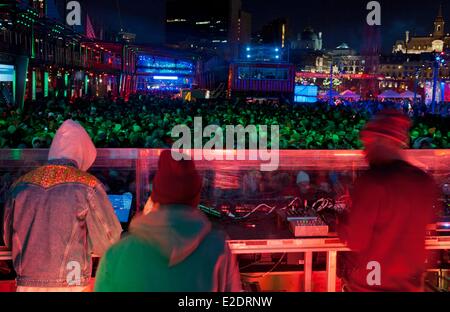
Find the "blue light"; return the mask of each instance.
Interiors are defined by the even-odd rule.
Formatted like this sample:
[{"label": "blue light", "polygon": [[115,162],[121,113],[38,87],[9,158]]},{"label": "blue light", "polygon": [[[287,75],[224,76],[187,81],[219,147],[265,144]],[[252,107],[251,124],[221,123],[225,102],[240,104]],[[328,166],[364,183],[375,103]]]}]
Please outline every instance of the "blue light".
[{"label": "blue light", "polygon": [[279,59],[279,55],[276,55],[276,59]]},{"label": "blue light", "polygon": [[250,58],[252,56],[249,54],[248,53],[247,58]]},{"label": "blue light", "polygon": [[279,52],[279,49],[277,48],[276,47],[275,52]]},{"label": "blue light", "polygon": [[250,51],[250,47],[248,47],[247,46],[246,51]]},{"label": "blue light", "polygon": [[178,80],[178,77],[176,76],[153,76],[153,79],[156,80]]}]

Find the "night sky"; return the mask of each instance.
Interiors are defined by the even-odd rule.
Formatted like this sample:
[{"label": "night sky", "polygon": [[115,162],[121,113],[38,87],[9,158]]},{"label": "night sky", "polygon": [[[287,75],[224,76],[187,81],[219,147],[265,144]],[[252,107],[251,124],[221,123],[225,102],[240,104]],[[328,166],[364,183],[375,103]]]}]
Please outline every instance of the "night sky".
[{"label": "night sky", "polygon": [[[361,49],[363,29],[367,14],[366,5],[370,0],[315,0],[311,1],[297,0],[242,0],[244,9],[253,14],[253,31],[257,31],[267,22],[278,17],[288,17],[291,33],[295,34],[302,31],[305,26],[310,25],[317,31],[323,31],[325,48],[331,48],[345,42],[357,50]],[[444,16],[448,22],[446,29],[450,33],[450,3],[439,0],[381,0],[382,12],[382,45],[385,52],[389,52],[396,40],[404,37],[404,33],[407,29],[420,35],[432,32],[433,22],[438,10],[439,4],[444,2]],[[137,41],[142,42],[153,42],[160,43],[164,41],[163,33],[165,16],[161,13],[164,7],[164,0],[119,0],[122,16],[123,26],[130,31],[137,33]],[[112,29],[119,29],[119,21],[116,4],[116,0],[85,0],[89,11],[95,23],[101,23]]]}]

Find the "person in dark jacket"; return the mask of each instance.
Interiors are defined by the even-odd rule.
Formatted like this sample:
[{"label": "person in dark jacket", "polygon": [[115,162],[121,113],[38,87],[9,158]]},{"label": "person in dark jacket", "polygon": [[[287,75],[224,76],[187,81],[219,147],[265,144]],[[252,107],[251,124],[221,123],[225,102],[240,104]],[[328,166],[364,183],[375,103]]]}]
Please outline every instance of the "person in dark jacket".
[{"label": "person in dark jacket", "polygon": [[108,250],[100,263],[96,278],[95,291],[104,292],[232,292],[242,291],[239,271],[236,261],[227,244],[225,234],[212,228],[211,224],[198,208],[202,186],[202,180],[195,167],[194,162],[185,160],[177,161],[173,159],[170,151],[164,151],[160,156],[157,173],[153,181],[153,190],[142,215],[134,219],[131,223],[128,236]]},{"label": "person in dark jacket", "polygon": [[17,276],[17,292],[73,292],[89,290],[92,270],[92,253],[101,256],[109,246],[119,240],[122,230],[121,226],[108,199],[103,186],[96,178],[86,172],[96,160],[96,149],[88,134],[81,125],[71,120],[64,122],[55,135],[49,153],[48,164],[27,173],[14,183],[5,207],[4,224],[4,241],[7,247],[12,249],[13,263]]},{"label": "person in dark jacket", "polygon": [[402,151],[408,146],[410,122],[409,118],[396,111],[389,110],[379,113],[373,120],[369,122],[361,133],[361,139],[365,147],[365,154],[371,168],[356,180],[353,193],[351,210],[339,227],[341,237],[353,251],[346,259],[346,290],[361,292],[391,291],[414,292],[423,290],[422,283],[425,266],[425,244],[426,226],[433,221],[434,206],[437,201],[437,187],[432,177],[405,160]]}]

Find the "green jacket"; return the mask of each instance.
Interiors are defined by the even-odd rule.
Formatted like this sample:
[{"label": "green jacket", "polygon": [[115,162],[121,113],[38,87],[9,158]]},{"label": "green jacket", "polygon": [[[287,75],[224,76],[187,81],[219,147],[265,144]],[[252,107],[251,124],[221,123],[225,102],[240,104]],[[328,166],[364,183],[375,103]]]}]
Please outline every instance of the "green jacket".
[{"label": "green jacket", "polygon": [[226,237],[224,233],[212,229],[209,221],[199,210],[183,206],[166,206],[153,213],[136,218],[130,226],[130,235],[109,249],[101,260],[97,273],[95,291],[104,292],[236,292],[241,291],[241,285],[239,271],[237,264],[226,243]]}]

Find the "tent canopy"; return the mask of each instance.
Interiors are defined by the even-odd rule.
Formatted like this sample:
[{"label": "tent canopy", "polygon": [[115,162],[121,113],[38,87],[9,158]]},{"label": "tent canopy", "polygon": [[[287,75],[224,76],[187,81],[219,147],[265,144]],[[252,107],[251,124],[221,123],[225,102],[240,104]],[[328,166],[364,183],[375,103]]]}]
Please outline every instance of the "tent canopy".
[{"label": "tent canopy", "polygon": [[[408,90],[401,94],[401,97],[405,99],[414,99],[415,95],[413,91]],[[422,97],[418,94],[416,94],[417,99]]]},{"label": "tent canopy", "polygon": [[398,93],[392,90],[386,90],[378,96],[378,98],[385,99],[398,99],[403,97]]},{"label": "tent canopy", "polygon": [[342,92],[340,95],[341,98],[354,99],[360,99],[360,95],[359,95],[354,92],[350,90],[345,90],[347,91]]}]

